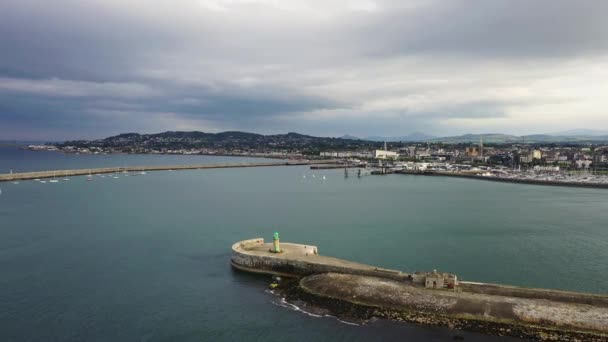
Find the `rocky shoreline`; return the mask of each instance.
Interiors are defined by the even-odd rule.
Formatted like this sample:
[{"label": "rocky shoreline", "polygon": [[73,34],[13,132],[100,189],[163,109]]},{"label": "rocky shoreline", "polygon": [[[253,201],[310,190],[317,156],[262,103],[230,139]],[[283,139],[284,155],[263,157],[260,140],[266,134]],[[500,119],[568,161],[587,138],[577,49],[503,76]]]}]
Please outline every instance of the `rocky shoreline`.
[{"label": "rocky shoreline", "polygon": [[287,302],[295,303],[302,302],[311,307],[328,312],[332,315],[348,321],[361,322],[363,323],[373,318],[378,318],[417,324],[446,327],[457,330],[462,330],[498,336],[507,336],[540,341],[590,341],[595,342],[608,341],[608,335],[599,334],[593,332],[555,329],[534,325],[515,324],[491,319],[485,320],[450,314],[435,313],[427,311],[398,309],[393,307],[376,305],[369,305],[358,302],[352,298],[339,298],[315,293],[301,285],[301,279],[283,279],[277,289]]}]

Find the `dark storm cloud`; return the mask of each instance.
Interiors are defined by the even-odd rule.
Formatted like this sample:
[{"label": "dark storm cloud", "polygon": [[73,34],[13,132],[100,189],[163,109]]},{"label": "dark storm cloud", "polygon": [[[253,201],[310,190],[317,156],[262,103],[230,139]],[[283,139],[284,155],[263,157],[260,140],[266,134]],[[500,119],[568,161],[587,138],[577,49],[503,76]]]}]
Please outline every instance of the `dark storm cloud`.
[{"label": "dark storm cloud", "polygon": [[[7,0],[0,2],[0,135],[9,135],[14,127],[37,132],[51,127],[58,137],[107,134],[128,130],[171,130],[180,127],[215,130],[236,129],[261,131],[306,129],[306,133],[350,133],[364,135],[380,134],[382,129],[412,131],[437,126],[447,119],[501,119],[509,116],[508,108],[557,103],[559,99],[520,89],[530,83],[521,75],[554,80],[554,70],[574,58],[602,58],[608,49],[607,1],[501,1],[329,1],[291,2],[199,0],[179,0],[169,3],[143,1]],[[489,72],[504,69],[502,84],[496,84]],[[334,117],[324,112],[340,112],[342,116]],[[555,86],[549,82],[542,90]],[[375,132],[361,132],[368,128]]]}]

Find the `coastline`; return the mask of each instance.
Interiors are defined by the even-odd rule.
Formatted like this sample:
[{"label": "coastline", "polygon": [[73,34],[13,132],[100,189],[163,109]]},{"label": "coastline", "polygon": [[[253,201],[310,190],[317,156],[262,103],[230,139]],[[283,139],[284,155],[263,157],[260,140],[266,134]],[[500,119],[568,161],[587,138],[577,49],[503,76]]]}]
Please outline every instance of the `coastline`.
[{"label": "coastline", "polygon": [[440,176],[472,179],[508,183],[513,183],[535,185],[553,186],[572,187],[592,188],[603,189],[608,189],[608,183],[588,183],[578,182],[556,181],[529,179],[506,178],[491,176],[483,176],[474,174],[470,174],[453,172],[431,171],[409,171],[403,170],[394,172],[394,173],[399,174],[442,177]]}]

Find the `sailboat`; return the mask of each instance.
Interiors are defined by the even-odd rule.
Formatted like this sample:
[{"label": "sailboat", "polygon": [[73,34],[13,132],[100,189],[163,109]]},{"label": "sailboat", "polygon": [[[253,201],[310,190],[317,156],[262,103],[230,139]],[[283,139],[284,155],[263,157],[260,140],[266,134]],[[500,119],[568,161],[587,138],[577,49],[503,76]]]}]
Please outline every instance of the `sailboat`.
[{"label": "sailboat", "polygon": [[[13,181],[12,184],[19,184],[19,182],[17,181]],[[11,176],[13,174],[13,170],[11,168],[10,172]]]},{"label": "sailboat", "polygon": [[56,176],[55,174],[55,170],[53,173],[53,178],[48,182],[53,183],[58,183],[58,180],[54,177]]},{"label": "sailboat", "polygon": [[87,177],[87,181],[92,181],[93,180],[90,170],[89,173]]}]

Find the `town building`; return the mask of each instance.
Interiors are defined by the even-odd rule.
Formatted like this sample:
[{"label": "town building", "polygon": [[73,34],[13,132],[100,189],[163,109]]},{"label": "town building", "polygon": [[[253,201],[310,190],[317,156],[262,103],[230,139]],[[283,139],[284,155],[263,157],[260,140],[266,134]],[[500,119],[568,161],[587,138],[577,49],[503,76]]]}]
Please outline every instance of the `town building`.
[{"label": "town building", "polygon": [[396,152],[384,150],[375,150],[374,157],[377,159],[397,159],[399,156],[400,155]]}]

